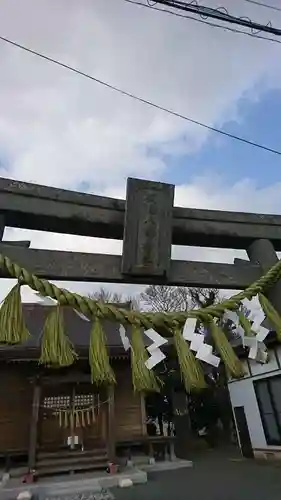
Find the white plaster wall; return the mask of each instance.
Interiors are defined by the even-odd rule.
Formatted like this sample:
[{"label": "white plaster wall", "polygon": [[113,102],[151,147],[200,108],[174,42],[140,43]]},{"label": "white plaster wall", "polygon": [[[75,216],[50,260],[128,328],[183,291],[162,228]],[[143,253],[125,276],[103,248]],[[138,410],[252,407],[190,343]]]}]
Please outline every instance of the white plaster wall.
[{"label": "white plaster wall", "polygon": [[266,448],[267,445],[263,429],[258,406],[255,394],[253,383],[251,378],[246,378],[248,379],[232,382],[229,386],[229,390],[232,407],[239,406],[243,406],[245,413],[248,425],[250,436],[253,448]]},{"label": "white plaster wall", "polygon": [[278,346],[275,350],[277,354],[277,356],[279,360],[279,361],[281,365],[281,346]]},{"label": "white plaster wall", "polygon": [[255,376],[259,376],[259,378],[263,375],[273,371],[278,370],[278,365],[274,350],[270,350],[269,353],[269,359],[268,363],[262,364],[257,362],[253,360],[249,360],[250,367],[252,376],[255,378]]},{"label": "white plaster wall", "polygon": [[[261,420],[255,393],[253,382],[260,379],[281,374],[281,370],[279,367],[281,363],[281,347],[278,347],[275,351],[271,350],[269,353],[270,357],[268,363],[263,365],[250,360],[251,377],[247,369],[247,374],[244,379],[232,381],[228,385],[232,407],[243,405],[247,421],[253,449],[259,448],[264,449],[275,449],[280,447],[273,447],[267,445]],[[276,356],[279,360],[279,366],[276,358]]]}]

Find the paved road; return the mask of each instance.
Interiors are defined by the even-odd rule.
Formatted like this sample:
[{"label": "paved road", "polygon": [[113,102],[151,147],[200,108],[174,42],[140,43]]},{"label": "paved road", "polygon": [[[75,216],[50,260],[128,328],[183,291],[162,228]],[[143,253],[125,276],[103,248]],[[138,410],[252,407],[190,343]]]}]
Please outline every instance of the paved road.
[{"label": "paved road", "polygon": [[281,496],[281,467],[275,467],[267,464],[260,465],[252,461],[245,461],[233,462],[228,459],[220,460],[214,459],[213,461],[210,456],[207,460],[201,460],[195,461],[194,467],[190,469],[181,469],[174,471],[157,473],[152,475],[146,485],[141,485],[125,490],[111,490],[116,500],[171,500],[175,498],[181,500],[280,500]]}]

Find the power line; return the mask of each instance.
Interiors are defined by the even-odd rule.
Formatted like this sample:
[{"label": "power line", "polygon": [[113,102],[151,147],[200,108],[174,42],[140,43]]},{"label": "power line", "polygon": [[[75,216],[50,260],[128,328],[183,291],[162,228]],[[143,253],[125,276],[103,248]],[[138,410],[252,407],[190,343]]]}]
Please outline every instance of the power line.
[{"label": "power line", "polygon": [[281,44],[281,40],[260,35],[251,33],[227,26],[225,26],[208,21],[193,17],[186,14],[182,14],[178,12],[170,11],[172,10],[156,7],[156,3],[154,1],[154,5],[146,3],[136,0],[122,0],[124,1],[133,5],[134,5],[154,10],[162,13],[169,14],[174,16],[204,24],[208,26],[218,28],[230,32],[244,35],[249,36],[253,38],[264,40],[270,42]]},{"label": "power line", "polygon": [[281,151],[271,148],[241,137],[216,128],[191,118],[167,108],[161,106],[153,102],[135,95],[129,92],[112,85],[106,82],[73,67],[48,56],[44,54],[29,48],[19,43],[2,36],[0,36],[0,40],[4,42],[47,61],[64,68],[72,72],[90,80],[118,93],[154,108],[162,111],[191,123],[192,123],[201,127],[238,141],[258,148],[281,156]]},{"label": "power line", "polygon": [[166,6],[172,7],[176,9],[185,11],[200,15],[201,17],[206,18],[210,17],[216,19],[233,24],[236,24],[244,26],[256,31],[261,31],[269,33],[274,35],[281,36],[281,29],[273,28],[269,22],[267,25],[260,24],[252,21],[246,17],[238,17],[230,15],[225,7],[213,8],[208,7],[201,5],[195,0],[191,2],[184,2],[180,0],[157,0],[154,4],[160,4]]},{"label": "power line", "polygon": [[281,12],[281,8],[271,5],[266,4],[261,2],[259,2],[255,0],[244,0],[245,2],[253,4],[266,8],[277,11]]}]

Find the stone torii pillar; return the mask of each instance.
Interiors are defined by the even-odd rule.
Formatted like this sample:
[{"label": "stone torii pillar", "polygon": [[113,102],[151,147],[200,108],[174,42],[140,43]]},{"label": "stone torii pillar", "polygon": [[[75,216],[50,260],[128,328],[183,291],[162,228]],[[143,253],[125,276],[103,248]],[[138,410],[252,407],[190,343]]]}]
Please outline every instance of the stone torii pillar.
[{"label": "stone torii pillar", "polygon": [[[259,265],[263,274],[264,274],[279,261],[277,254],[271,241],[267,239],[260,239],[253,241],[247,249],[247,253],[251,263]],[[266,294],[268,298],[278,313],[281,315],[281,280],[279,279],[268,291]]]}]

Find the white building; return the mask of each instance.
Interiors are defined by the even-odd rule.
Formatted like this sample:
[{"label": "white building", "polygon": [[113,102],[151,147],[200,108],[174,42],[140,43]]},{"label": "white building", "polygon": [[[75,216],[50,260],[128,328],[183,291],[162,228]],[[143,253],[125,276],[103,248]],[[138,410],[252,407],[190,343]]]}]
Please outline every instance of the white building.
[{"label": "white building", "polygon": [[243,379],[229,381],[229,390],[237,432],[240,447],[242,454],[246,457],[270,458],[272,457],[281,458],[281,346],[273,346],[268,346],[269,360],[268,364],[260,364],[255,361],[247,359],[243,360],[245,368],[246,374]]}]

